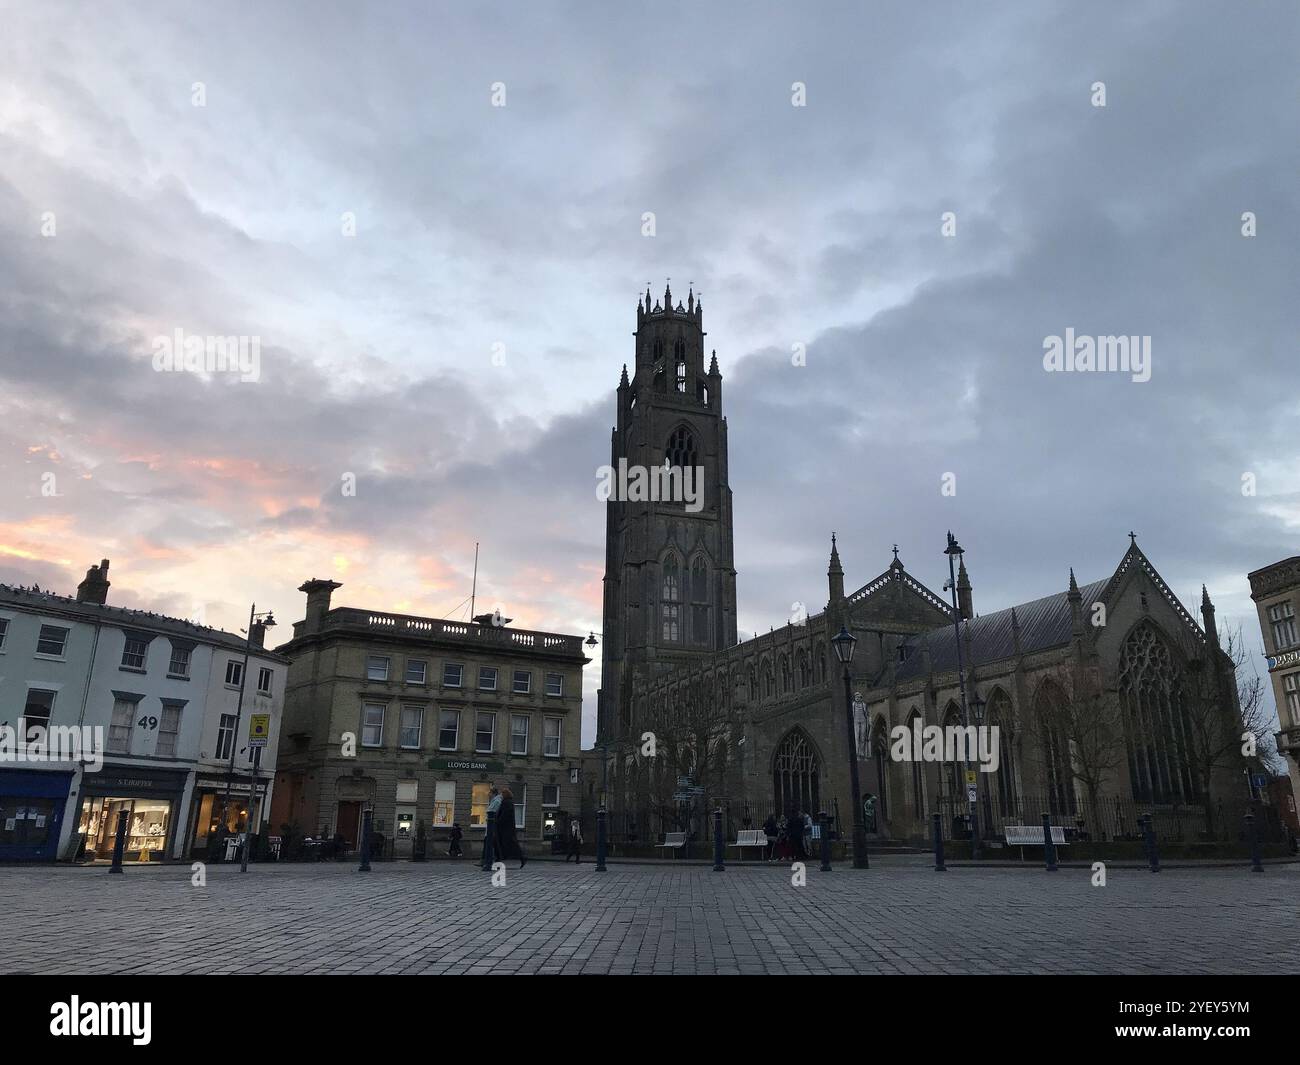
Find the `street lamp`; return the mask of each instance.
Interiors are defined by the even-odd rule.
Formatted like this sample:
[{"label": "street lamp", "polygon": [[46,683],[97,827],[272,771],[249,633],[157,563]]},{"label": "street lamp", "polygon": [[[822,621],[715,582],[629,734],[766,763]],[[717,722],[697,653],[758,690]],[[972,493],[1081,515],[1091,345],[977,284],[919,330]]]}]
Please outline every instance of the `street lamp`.
[{"label": "street lamp", "polygon": [[[950,530],[947,534],[947,546],[944,553],[948,556],[950,572],[948,586],[951,592],[952,610],[955,636],[963,730],[969,730],[969,713],[967,703],[964,666],[962,647],[961,614],[958,604],[956,581],[956,561],[963,555],[963,551]],[[972,858],[977,860],[980,856],[977,801],[968,798],[971,822]]]},{"label": "street lamp", "polygon": [[[973,689],[970,699],[971,713],[975,721],[977,728],[982,728],[985,722],[987,701],[981,697],[977,689]],[[985,804],[984,808],[986,825],[991,825],[992,815],[989,805],[989,796],[987,793],[982,797]],[[981,773],[977,771],[976,776],[976,803],[977,809],[981,798],[979,783]]]},{"label": "street lamp", "polygon": [[842,624],[840,632],[830,640],[835,654],[843,668],[843,677],[852,805],[853,809],[853,868],[864,869],[869,867],[865,834],[862,817],[861,791],[859,777],[850,671],[850,667],[857,640]]},{"label": "street lamp", "polygon": [[[231,738],[231,746],[222,811],[222,825],[227,823],[234,772],[235,757],[238,750],[243,704],[254,625],[260,623],[263,630],[276,626],[272,611],[257,613],[255,603],[251,607],[240,679],[235,728]],[[244,864],[246,869],[247,851],[252,827],[251,818],[256,786],[257,770],[260,764],[261,747],[254,748],[253,776],[250,784],[249,813],[246,820]]]}]

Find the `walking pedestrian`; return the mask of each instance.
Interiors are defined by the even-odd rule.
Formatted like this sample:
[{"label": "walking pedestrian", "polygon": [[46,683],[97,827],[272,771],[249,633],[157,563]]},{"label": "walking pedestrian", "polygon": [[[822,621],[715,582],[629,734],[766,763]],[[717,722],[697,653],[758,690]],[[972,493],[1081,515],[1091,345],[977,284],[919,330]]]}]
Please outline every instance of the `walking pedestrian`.
[{"label": "walking pedestrian", "polygon": [[763,825],[763,830],[767,840],[767,844],[765,852],[765,860],[769,862],[773,860],[776,845],[779,834],[779,827],[775,814],[769,814]]},{"label": "walking pedestrian", "polygon": [[565,863],[572,856],[576,864],[580,864],[580,853],[583,840],[579,818],[575,816],[570,821],[568,836],[568,847],[566,854]]},{"label": "walking pedestrian", "polygon": [[507,786],[503,785],[500,790],[500,806],[496,818],[497,836],[497,848],[496,859],[502,861],[508,858],[518,858],[520,864],[519,868],[523,868],[527,860],[517,837],[515,818],[515,809],[512,790]]},{"label": "walking pedestrian", "polygon": [[451,857],[462,857],[461,841],[463,837],[463,832],[458,823],[453,823],[449,837],[450,843],[448,854]]}]

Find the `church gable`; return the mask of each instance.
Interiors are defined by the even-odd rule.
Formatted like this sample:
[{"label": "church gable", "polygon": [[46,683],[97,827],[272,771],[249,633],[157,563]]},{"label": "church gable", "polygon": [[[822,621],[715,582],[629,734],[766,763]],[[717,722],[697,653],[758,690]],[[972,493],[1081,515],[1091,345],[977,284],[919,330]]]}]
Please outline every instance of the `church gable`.
[{"label": "church gable", "polygon": [[846,598],[853,626],[863,629],[901,632],[926,630],[951,623],[951,607],[938,596],[906,572],[902,563],[896,558],[886,571]]}]

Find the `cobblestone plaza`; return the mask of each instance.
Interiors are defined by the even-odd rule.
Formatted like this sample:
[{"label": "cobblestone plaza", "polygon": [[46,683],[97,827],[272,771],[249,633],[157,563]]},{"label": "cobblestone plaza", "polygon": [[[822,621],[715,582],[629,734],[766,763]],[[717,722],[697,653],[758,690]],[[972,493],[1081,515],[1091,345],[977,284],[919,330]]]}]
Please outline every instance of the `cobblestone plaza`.
[{"label": "cobblestone plaza", "polygon": [[820,973],[1300,973],[1300,948],[1288,933],[1300,882],[1300,864],[1278,864],[1255,876],[1245,867],[1168,867],[1156,876],[1141,868],[1109,868],[1107,886],[1094,888],[1088,868],[952,868],[938,875],[921,855],[879,858],[868,871],[808,869],[806,886],[793,887],[788,867],[730,865],[724,874],[699,864],[610,864],[607,872],[542,860],[508,870],[502,887],[471,863],[378,863],[364,876],[353,863],[238,867],[209,866],[206,887],[192,886],[189,866],[133,867],[114,877],[103,868],[0,867],[0,904],[6,916],[0,963],[4,973],[609,973],[719,974]]}]

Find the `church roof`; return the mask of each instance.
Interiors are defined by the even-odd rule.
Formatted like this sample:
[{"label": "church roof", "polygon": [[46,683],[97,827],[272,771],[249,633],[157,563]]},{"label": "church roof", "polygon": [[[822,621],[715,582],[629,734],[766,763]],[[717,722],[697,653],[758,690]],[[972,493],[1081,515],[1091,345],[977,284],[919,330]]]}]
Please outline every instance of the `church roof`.
[{"label": "church roof", "polygon": [[[1012,657],[1016,654],[1012,617],[1014,611],[1020,630],[1020,652],[1028,653],[1068,643],[1071,636],[1071,616],[1068,590],[981,616],[963,624],[963,630],[970,629],[968,668]],[[946,626],[907,640],[908,658],[898,666],[896,677],[900,682],[925,675],[920,648],[923,641],[928,644],[932,668],[936,672],[957,670],[956,632],[952,626]],[[1112,579],[1106,578],[1080,587],[1084,612],[1089,610],[1092,603],[1100,599]]]}]

